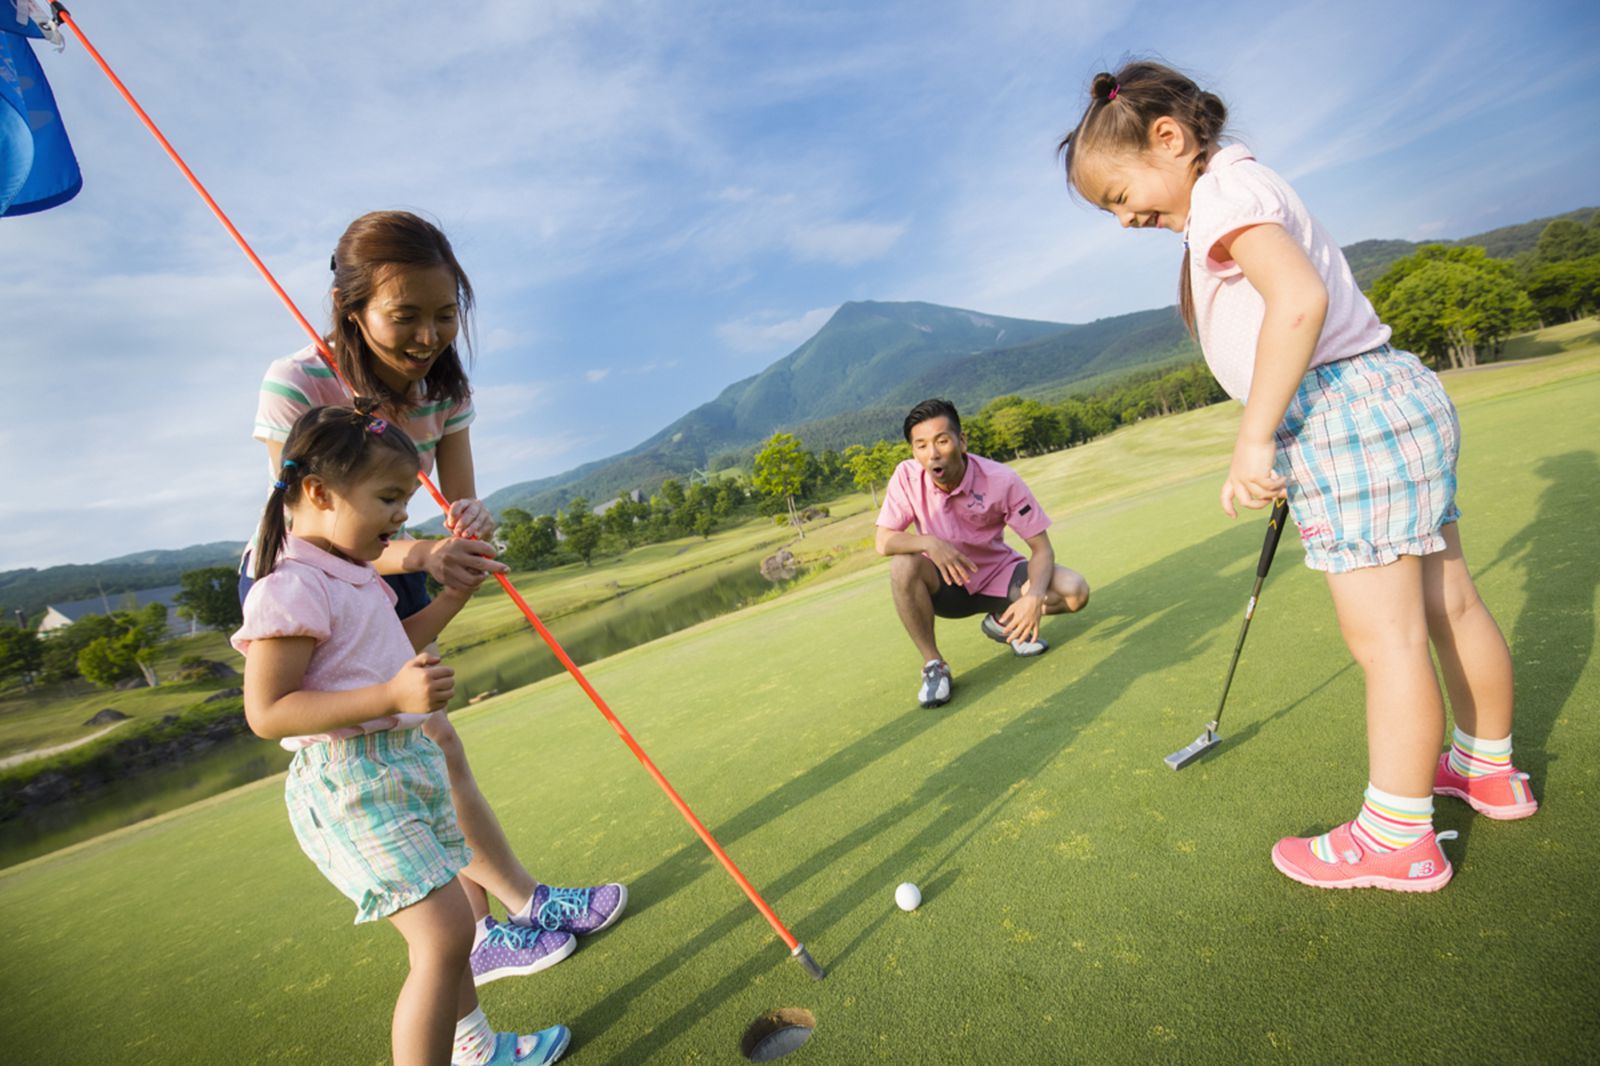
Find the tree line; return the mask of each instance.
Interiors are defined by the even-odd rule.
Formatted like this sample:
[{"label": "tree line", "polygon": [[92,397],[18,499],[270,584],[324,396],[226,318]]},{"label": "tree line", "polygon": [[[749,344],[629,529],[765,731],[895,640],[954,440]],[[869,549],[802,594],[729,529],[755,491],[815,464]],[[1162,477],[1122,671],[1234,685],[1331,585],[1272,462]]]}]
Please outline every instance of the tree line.
[{"label": "tree line", "polygon": [[1570,219],[1557,219],[1546,225],[1533,249],[1508,260],[1490,257],[1482,247],[1430,244],[1395,262],[1372,285],[1368,293],[1380,317],[1394,329],[1393,344],[1415,353],[1439,369],[1470,367],[1499,354],[1507,338],[1526,329],[1572,321],[1600,312],[1600,214],[1597,210],[1586,225]]}]

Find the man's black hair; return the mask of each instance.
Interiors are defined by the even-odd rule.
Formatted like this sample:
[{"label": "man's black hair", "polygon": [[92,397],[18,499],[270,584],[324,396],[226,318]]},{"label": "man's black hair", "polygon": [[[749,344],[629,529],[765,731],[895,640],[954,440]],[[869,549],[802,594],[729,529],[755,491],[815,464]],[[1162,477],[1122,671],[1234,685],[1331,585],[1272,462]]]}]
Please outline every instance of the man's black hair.
[{"label": "man's black hair", "polygon": [[947,400],[938,398],[929,398],[914,406],[905,418],[903,430],[906,441],[910,442],[913,428],[922,422],[942,416],[948,418],[954,433],[960,434],[961,428],[960,417],[954,405]]}]

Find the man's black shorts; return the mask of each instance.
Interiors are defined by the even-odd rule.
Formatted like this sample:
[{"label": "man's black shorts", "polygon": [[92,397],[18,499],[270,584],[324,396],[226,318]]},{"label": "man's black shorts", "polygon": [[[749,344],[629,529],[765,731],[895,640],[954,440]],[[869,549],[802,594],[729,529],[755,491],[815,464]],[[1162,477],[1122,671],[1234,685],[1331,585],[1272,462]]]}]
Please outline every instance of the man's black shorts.
[{"label": "man's black shorts", "polygon": [[1014,567],[1006,597],[974,594],[964,587],[947,584],[941,579],[940,586],[933,596],[933,605],[936,616],[946,618],[961,618],[984,613],[1002,614],[1021,594],[1024,584],[1028,581],[1029,560],[1019,560]]}]

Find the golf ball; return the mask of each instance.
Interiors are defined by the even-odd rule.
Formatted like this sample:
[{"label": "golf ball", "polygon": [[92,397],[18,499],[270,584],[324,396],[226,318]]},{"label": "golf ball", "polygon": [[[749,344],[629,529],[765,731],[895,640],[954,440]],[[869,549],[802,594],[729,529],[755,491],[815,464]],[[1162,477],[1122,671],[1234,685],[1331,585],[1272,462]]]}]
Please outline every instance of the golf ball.
[{"label": "golf ball", "polygon": [[907,882],[899,885],[895,892],[895,900],[900,909],[909,912],[915,910],[921,903],[921,892],[915,884]]}]

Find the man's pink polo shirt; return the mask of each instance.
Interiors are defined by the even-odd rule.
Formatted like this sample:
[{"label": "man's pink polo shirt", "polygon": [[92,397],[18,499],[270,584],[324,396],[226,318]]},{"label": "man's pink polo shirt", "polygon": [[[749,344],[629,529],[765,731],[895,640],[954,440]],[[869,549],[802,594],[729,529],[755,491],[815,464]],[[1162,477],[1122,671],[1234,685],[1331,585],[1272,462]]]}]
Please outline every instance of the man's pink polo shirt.
[{"label": "man's pink polo shirt", "polygon": [[1052,523],[1022,479],[1005,464],[968,454],[964,477],[955,490],[945,493],[915,459],[904,460],[890,477],[876,525],[898,532],[906,530],[914,521],[921,535],[932,536],[953,544],[974,563],[978,571],[966,587],[972,594],[1006,596],[1015,564],[1024,557],[1003,540],[1007,525],[1024,540],[1045,531]]}]

